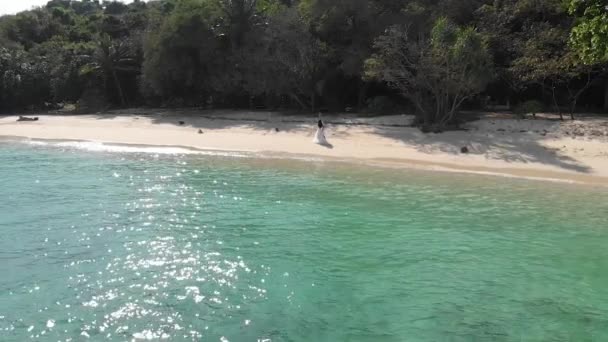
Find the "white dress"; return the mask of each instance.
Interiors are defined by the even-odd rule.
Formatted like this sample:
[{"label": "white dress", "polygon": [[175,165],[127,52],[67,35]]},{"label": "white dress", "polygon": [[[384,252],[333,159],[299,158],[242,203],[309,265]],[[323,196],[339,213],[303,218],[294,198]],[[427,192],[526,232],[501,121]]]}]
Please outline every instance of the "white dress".
[{"label": "white dress", "polygon": [[328,145],[324,132],[324,127],[322,127],[317,129],[313,142],[316,144],[323,145]]}]

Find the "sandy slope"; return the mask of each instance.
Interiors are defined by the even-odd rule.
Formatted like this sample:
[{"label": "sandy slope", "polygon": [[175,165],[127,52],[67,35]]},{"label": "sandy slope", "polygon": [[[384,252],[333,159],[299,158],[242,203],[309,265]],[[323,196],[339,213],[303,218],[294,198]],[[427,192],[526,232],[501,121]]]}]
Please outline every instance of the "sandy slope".
[{"label": "sandy slope", "polygon": [[[9,136],[41,139],[82,140],[130,144],[180,146],[202,149],[242,151],[270,154],[311,155],[322,157],[344,159],[386,166],[443,169],[471,172],[492,173],[521,177],[545,178],[608,185],[608,120],[586,118],[574,122],[547,120],[516,120],[494,116],[468,124],[468,131],[449,132],[441,134],[423,134],[414,128],[402,127],[412,120],[407,116],[390,116],[365,119],[342,116],[331,116],[323,118],[329,123],[327,137],[334,147],[328,148],[311,143],[315,128],[315,117],[291,116],[260,112],[168,112],[149,110],[133,110],[101,115],[71,116],[41,116],[38,122],[16,122],[16,116],[0,117],[0,136]],[[459,153],[463,146],[469,147],[470,154]]]}]

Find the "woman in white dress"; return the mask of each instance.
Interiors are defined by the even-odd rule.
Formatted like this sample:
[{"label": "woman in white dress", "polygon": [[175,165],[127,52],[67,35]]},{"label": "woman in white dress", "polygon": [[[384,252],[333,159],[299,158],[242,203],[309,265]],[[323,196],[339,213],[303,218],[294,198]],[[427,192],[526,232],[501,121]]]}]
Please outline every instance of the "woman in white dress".
[{"label": "woman in white dress", "polygon": [[324,132],[324,125],[321,119],[318,122],[318,128],[315,135],[313,142],[316,144],[323,145],[329,145],[329,144],[326,139]]}]

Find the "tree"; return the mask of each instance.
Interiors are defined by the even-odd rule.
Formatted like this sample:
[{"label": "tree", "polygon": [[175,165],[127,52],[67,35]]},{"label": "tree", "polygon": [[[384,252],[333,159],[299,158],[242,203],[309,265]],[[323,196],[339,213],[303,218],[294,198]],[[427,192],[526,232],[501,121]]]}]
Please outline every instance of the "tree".
[{"label": "tree", "polygon": [[[411,68],[405,68],[417,89],[408,93],[421,101],[409,101],[418,107],[421,121],[443,126],[457,112],[451,108],[467,101],[473,94],[481,92],[496,99],[518,101],[534,99],[565,105],[567,97],[571,115],[577,103],[587,105],[601,102],[596,86],[606,64],[606,9],[600,0],[171,0],[119,2],[108,0],[50,0],[44,7],[0,18],[0,45],[6,58],[3,68],[3,107],[20,108],[52,102],[76,101],[79,97],[100,98],[122,106],[146,101],[150,104],[199,105],[214,97],[214,102],[237,107],[258,104],[263,100],[268,107],[275,107],[278,102],[308,110],[320,107],[336,110],[357,106],[362,110],[368,96],[394,96],[395,92],[381,76],[390,76],[383,69],[399,50],[388,42],[403,36]],[[458,78],[455,73],[459,62],[456,53],[459,36],[468,36],[486,52],[491,53],[497,76],[491,84],[471,82],[479,78]],[[433,28],[443,16],[450,39],[437,41]],[[478,75],[477,68],[465,68],[465,72]],[[608,110],[608,85],[606,81],[605,105]],[[464,32],[466,27],[476,27],[479,31]]]},{"label": "tree", "polygon": [[61,39],[52,39],[52,40],[36,46],[29,52],[33,55],[40,56],[40,61],[44,61],[48,66],[47,70],[50,83],[50,91],[52,101],[57,103],[66,101],[73,102],[77,101],[80,97],[86,84],[86,78],[81,73],[81,68],[89,62],[88,56],[91,50],[91,46],[87,44],[73,44]]},{"label": "tree", "polygon": [[5,33],[9,39],[22,45],[27,50],[38,44],[48,40],[57,35],[62,33],[62,27],[59,21],[54,18],[50,13],[41,9],[20,13],[8,20],[12,21],[5,26]]},{"label": "tree", "polygon": [[579,62],[575,53],[567,46],[567,29],[554,26],[544,23],[533,27],[531,38],[519,47],[519,56],[513,61],[509,71],[522,85],[538,85],[544,91],[551,95],[551,99],[555,111],[559,113],[560,119],[564,119],[558,98],[564,97],[557,94],[562,88],[567,97],[569,104],[570,119],[574,120],[574,113],[580,96],[591,86],[592,82],[599,74],[598,65],[586,65]]},{"label": "tree", "polygon": [[[275,48],[272,57],[273,61],[283,70],[290,83],[290,96],[299,103],[302,108],[309,107],[314,113],[316,110],[317,88],[327,67],[327,46],[308,31],[303,23],[304,18],[300,16],[296,8],[287,8],[280,15],[276,15],[269,28],[270,39],[274,42]],[[301,99],[307,97],[309,101]],[[305,102],[309,103],[308,107]]]},{"label": "tree", "polygon": [[225,73],[231,77],[230,82],[233,88],[244,91],[248,95],[250,109],[253,109],[254,103],[254,98],[263,98],[268,107],[276,107],[279,101],[277,101],[282,95],[290,93],[290,78],[285,67],[276,61],[277,52],[284,47],[278,45],[276,41],[271,38],[272,36],[268,31],[273,29],[273,23],[269,23],[268,27],[259,27],[247,34],[243,45],[230,54],[228,65],[229,65]]},{"label": "tree", "polygon": [[[576,18],[576,23],[572,30],[570,37],[570,43],[579,56],[582,62],[588,65],[592,65],[600,63],[608,63],[608,9],[605,1],[599,0],[569,0],[568,12]],[[605,111],[608,111],[608,79],[606,79],[604,87],[604,102],[603,107]]]},{"label": "tree", "polygon": [[281,76],[280,68],[272,58],[276,45],[272,40],[269,29],[274,16],[286,7],[276,0],[236,1],[220,0],[218,4],[217,32],[218,54],[222,55],[225,62],[221,74],[213,78],[212,87],[214,91],[227,93],[239,99],[247,97],[250,110],[254,107],[255,99],[264,99],[268,106],[276,105],[276,99],[285,91],[285,78]]},{"label": "tree", "polygon": [[39,57],[30,55],[25,50],[9,50],[5,48],[0,48],[0,109],[6,109],[10,110],[36,106],[43,106],[45,101],[50,100],[50,89],[49,80],[47,76],[49,64]]},{"label": "tree", "polygon": [[[326,44],[333,63],[337,65],[336,71],[344,75],[349,82],[357,81],[358,91],[356,99],[357,107],[361,108],[364,104],[369,82],[362,82],[363,65],[365,60],[371,54],[373,39],[381,33],[390,24],[391,20],[388,15],[381,14],[378,8],[373,1],[365,0],[308,0],[300,6],[303,16],[305,25],[310,26],[313,34]],[[335,96],[349,97],[344,87],[337,87]]]},{"label": "tree", "polygon": [[440,130],[453,120],[458,110],[464,102],[483,90],[493,77],[493,70],[491,57],[482,36],[471,27],[457,27],[445,18],[441,18],[436,21],[429,38],[421,41],[412,40],[403,26],[397,26],[390,29],[388,33],[380,37],[375,44],[376,53],[366,62],[366,77],[382,80],[395,89],[412,102],[417,109],[419,120],[423,127]]},{"label": "tree", "polygon": [[608,61],[608,6],[604,0],[570,0],[568,10],[570,14],[576,17],[576,24],[572,29],[570,40],[572,45],[578,52],[583,61],[590,63],[595,63],[599,61]]},{"label": "tree", "polygon": [[164,101],[189,98],[198,102],[203,101],[206,95],[213,93],[213,84],[222,74],[224,60],[218,54],[222,40],[221,32],[216,32],[215,21],[216,6],[208,1],[185,0],[177,3],[167,16],[158,12],[152,15],[149,31],[144,39],[144,61],[142,67],[142,92],[149,98],[159,98]]},{"label": "tree", "polygon": [[561,0],[500,0],[482,6],[476,11],[478,16],[477,25],[482,33],[488,38],[488,43],[493,55],[499,78],[500,84],[496,92],[492,95],[502,97],[504,93],[508,93],[507,100],[517,102],[530,95],[523,95],[524,92],[533,96],[543,98],[551,87],[540,87],[533,89],[532,84],[542,84],[520,76],[527,76],[526,72],[518,73],[522,63],[528,65],[523,69],[546,68],[540,64],[547,58],[554,59],[558,56],[562,56],[567,49],[567,36],[572,24],[572,20],[567,14]]},{"label": "tree", "polygon": [[98,37],[98,41],[93,54],[89,58],[89,63],[82,67],[81,72],[84,75],[90,75],[94,79],[98,78],[102,80],[107,95],[111,95],[113,89],[117,95],[121,105],[127,105],[127,99],[121,83],[120,73],[126,73],[135,74],[139,71],[129,39],[117,40],[112,40],[108,35]]},{"label": "tree", "polygon": [[218,0],[218,4],[225,19],[223,23],[234,50],[241,47],[244,41],[244,36],[249,32],[255,18],[256,18],[257,0]]}]

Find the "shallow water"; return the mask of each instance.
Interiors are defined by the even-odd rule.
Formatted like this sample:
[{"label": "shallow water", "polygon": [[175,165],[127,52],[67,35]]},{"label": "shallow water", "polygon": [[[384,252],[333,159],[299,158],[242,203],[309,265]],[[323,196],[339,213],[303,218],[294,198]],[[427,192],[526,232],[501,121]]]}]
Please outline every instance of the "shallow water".
[{"label": "shallow water", "polygon": [[76,149],[74,143],[51,147],[2,143],[0,153],[0,341],[55,341],[152,339],[222,341],[607,341],[608,333],[608,190],[579,186],[455,174],[374,169],[343,164],[173,154],[176,150],[139,153],[137,149],[105,152],[103,148]]}]

